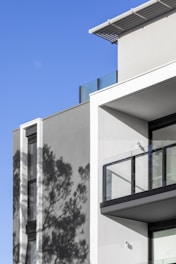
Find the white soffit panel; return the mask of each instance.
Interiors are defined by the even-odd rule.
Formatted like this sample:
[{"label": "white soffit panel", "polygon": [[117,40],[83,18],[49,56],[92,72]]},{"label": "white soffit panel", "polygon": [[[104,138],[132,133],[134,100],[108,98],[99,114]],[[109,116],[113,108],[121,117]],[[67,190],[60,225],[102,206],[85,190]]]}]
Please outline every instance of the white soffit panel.
[{"label": "white soffit panel", "polygon": [[89,30],[89,33],[94,34],[111,42],[112,43],[117,43],[119,37],[127,32],[147,23],[164,15],[175,10],[176,10],[176,0],[151,0],[125,13],[114,18],[110,19],[106,22],[95,27]]}]

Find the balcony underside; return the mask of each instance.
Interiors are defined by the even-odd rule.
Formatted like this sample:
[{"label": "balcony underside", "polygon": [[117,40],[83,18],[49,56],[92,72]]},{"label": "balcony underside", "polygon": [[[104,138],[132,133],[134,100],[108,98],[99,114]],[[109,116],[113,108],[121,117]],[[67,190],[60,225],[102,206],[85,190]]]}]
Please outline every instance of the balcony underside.
[{"label": "balcony underside", "polygon": [[140,221],[148,223],[157,222],[174,219],[176,219],[176,184],[175,184],[164,187],[158,188],[153,190],[135,194],[107,201],[101,203],[101,212],[103,215],[119,217],[133,220]]},{"label": "balcony underside", "polygon": [[139,91],[114,100],[104,104],[104,107],[110,108],[124,113],[129,114],[141,119],[148,121],[154,120],[171,114],[176,112],[176,106],[175,102],[176,94],[176,77],[173,77],[162,82],[155,84],[150,87],[147,87],[147,89],[143,89]]}]

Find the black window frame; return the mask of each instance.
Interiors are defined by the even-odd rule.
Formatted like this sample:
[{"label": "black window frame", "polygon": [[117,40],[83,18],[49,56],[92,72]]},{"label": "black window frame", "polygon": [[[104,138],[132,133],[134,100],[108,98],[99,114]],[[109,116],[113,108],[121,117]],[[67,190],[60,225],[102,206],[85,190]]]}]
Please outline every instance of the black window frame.
[{"label": "black window frame", "polygon": [[[170,126],[176,124],[176,113],[170,115],[162,117],[158,119],[150,121],[148,126],[149,142],[149,157],[148,161],[149,165],[148,167],[149,169],[149,173],[148,177],[149,183],[148,181],[149,190],[152,190],[152,159],[153,161],[152,156],[153,152],[152,150],[153,136],[153,132],[162,128]],[[167,146],[162,148],[163,149],[162,154],[162,165],[163,163],[162,170],[162,187],[164,187],[167,185],[166,182],[166,152],[168,148]]]},{"label": "black window frame", "polygon": [[176,228],[176,219],[171,219],[173,220],[169,220],[161,222],[149,223],[148,226],[148,244],[149,248],[148,255],[148,259],[149,263],[153,263],[154,259],[153,261],[153,233],[159,231],[175,228]]},{"label": "black window frame", "polygon": [[[28,223],[31,222],[36,221],[36,219],[29,220],[30,218],[30,196],[29,198],[30,194],[30,189],[31,185],[34,185],[35,183],[35,187],[36,189],[37,177],[37,168],[35,169],[36,171],[36,175],[34,177],[30,178],[29,175],[29,168],[30,158],[30,154],[28,150]],[[33,134],[28,136],[28,147],[30,144],[37,143],[37,134],[35,133]],[[36,157],[37,155],[37,149],[36,151]],[[37,166],[37,162],[35,165]]]},{"label": "black window frame", "polygon": [[[155,131],[162,128],[176,124],[176,113],[166,116],[160,118],[149,122],[149,127],[148,125],[149,133],[149,149],[150,147],[149,156],[149,188],[152,189],[152,146],[153,136],[152,138],[153,131]],[[168,229],[176,228],[176,219],[166,221],[153,223],[148,224],[148,239],[149,253],[148,255],[149,263],[152,263],[153,259],[153,233],[157,231],[160,231]],[[166,149],[164,149],[163,156],[163,174],[162,183],[164,187],[166,183],[166,178],[165,180],[166,174]]]},{"label": "black window frame", "polygon": [[[37,144],[37,127],[38,126],[34,125],[26,129],[26,135],[28,143],[27,142],[28,146],[27,163],[28,164],[27,167],[28,167],[27,172],[27,185],[28,199],[27,206],[28,204],[27,213],[27,217],[26,232],[28,239],[27,237],[28,242],[27,243],[26,260],[26,264],[28,263],[29,245],[31,240],[32,241],[36,241],[36,218],[31,220],[30,219],[29,217],[30,213],[30,205],[29,192],[30,186],[34,184],[36,185],[37,183],[37,163],[36,161],[35,177],[30,178],[29,175],[29,165],[30,161],[29,144],[35,143]],[[37,158],[37,145],[36,146],[36,160]],[[37,191],[37,185],[36,188],[36,193]]]},{"label": "black window frame", "polygon": [[[26,259],[25,264],[26,264],[30,263],[28,262],[29,260],[28,256],[29,256],[31,252],[29,251],[30,249],[29,244],[30,246],[30,242],[35,241],[35,246],[36,244],[36,233],[34,232],[32,232],[28,234],[27,248],[26,255]],[[35,252],[35,258],[36,256],[36,250]]]}]

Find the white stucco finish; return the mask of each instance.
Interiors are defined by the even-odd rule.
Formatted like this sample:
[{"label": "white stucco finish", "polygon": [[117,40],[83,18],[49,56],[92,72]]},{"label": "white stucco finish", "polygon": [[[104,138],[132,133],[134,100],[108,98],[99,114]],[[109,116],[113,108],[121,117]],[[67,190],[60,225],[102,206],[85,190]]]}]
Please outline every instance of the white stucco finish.
[{"label": "white stucco finish", "polygon": [[33,125],[37,125],[37,210],[36,223],[37,221],[36,232],[36,264],[42,264],[42,207],[43,189],[42,184],[43,178],[42,160],[43,156],[42,152],[43,146],[43,122],[41,118],[36,119],[21,125],[20,128],[20,235],[19,239],[20,245],[19,264],[26,264],[27,239],[26,228],[27,221],[28,199],[28,177],[27,168],[28,146],[28,141],[26,135],[26,129]]},{"label": "white stucco finish", "polygon": [[[117,160],[119,155],[126,153],[129,155],[137,146],[136,142],[140,142],[145,147],[148,143],[148,126],[147,122],[125,114],[110,109],[106,110],[99,108],[98,113],[99,116],[98,121],[99,126],[98,133],[98,183],[99,181],[98,188],[98,263],[104,264],[108,262],[110,264],[116,264],[117,262],[122,264],[131,263],[141,263],[147,261],[148,251],[147,225],[143,223],[138,223],[131,221],[115,219],[113,220],[100,214],[100,202],[102,202],[102,185],[103,187],[102,178],[102,168],[108,158],[111,161]],[[132,249],[126,248],[126,241],[132,245]]]},{"label": "white stucco finish", "polygon": [[176,44],[175,26],[176,18],[176,12],[160,19],[154,23],[151,23],[120,37],[118,41],[118,77],[119,81],[122,81],[145,72],[149,70],[172,61],[176,59],[176,54],[175,50]]},{"label": "white stucco finish", "polygon": [[[123,264],[130,263],[134,264],[139,263],[144,263],[148,261],[148,247],[147,224],[123,219],[111,219],[100,214],[100,204],[102,201],[102,165],[120,154],[134,150],[136,142],[140,141],[144,146],[148,144],[148,134],[147,121],[123,112],[118,111],[118,103],[121,99],[128,98],[129,95],[144,91],[159,83],[172,79],[176,76],[176,61],[167,64],[145,73],[114,85],[90,95],[90,109],[91,131],[91,146],[90,163],[91,165],[90,194],[90,254],[91,264],[114,264],[119,263]],[[110,106],[112,102],[116,102],[116,109],[107,108],[107,105]],[[125,247],[126,240],[133,246],[131,250]],[[163,108],[167,107],[163,104]]]}]

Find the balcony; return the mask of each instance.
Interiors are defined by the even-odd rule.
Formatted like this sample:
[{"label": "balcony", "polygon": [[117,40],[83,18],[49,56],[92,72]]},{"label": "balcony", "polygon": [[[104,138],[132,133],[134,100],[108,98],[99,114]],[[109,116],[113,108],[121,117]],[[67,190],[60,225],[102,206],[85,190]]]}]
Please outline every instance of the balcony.
[{"label": "balcony", "polygon": [[103,201],[101,204],[101,213],[105,215],[126,218],[149,223],[168,220],[176,218],[176,210],[175,206],[176,202],[176,144],[175,142],[171,144],[158,147],[159,146],[150,146],[146,148],[140,146],[139,149],[125,155],[116,161],[103,165]]},{"label": "balcony", "polygon": [[89,94],[114,84],[118,82],[118,75],[117,71],[115,71],[113,72],[105,75],[100,78],[98,78],[92,81],[80,86],[79,89],[79,102],[81,103],[89,100]]}]

